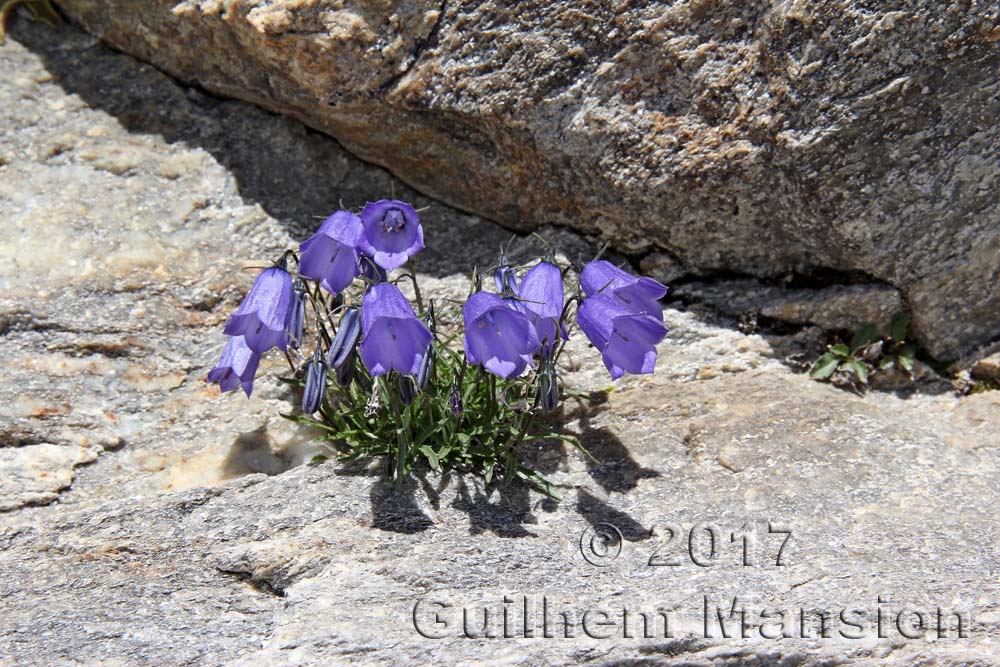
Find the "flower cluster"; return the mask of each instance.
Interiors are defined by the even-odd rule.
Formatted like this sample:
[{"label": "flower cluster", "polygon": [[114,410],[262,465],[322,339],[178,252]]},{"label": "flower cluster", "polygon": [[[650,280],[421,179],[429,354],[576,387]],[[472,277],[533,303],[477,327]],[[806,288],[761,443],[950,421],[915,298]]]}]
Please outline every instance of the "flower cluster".
[{"label": "flower cluster", "polygon": [[[339,210],[325,220],[313,236],[258,275],[249,293],[224,326],[230,340],[208,378],[226,392],[241,387],[249,397],[261,355],[276,347],[286,354],[293,374],[287,381],[301,389],[300,414],[285,416],[326,429],[330,440],[347,442],[347,457],[381,453],[391,459],[397,480],[407,472],[417,451],[435,468],[472,461],[489,480],[494,465],[506,466],[507,474],[544,486],[512,457],[518,443],[563,435],[532,433],[535,415],[556,409],[561,399],[557,361],[575,322],[598,351],[612,378],[654,371],[657,345],[667,334],[659,301],[668,289],[653,279],[634,276],[604,260],[591,261],[579,272],[579,284],[566,299],[566,271],[550,256],[537,262],[521,275],[502,253],[492,273],[495,291],[483,289],[481,276],[475,276],[473,289],[462,307],[463,331],[439,335],[432,300],[425,309],[412,263],[425,244],[418,211],[396,199],[368,203],[359,214]],[[304,354],[306,325],[311,320],[317,341],[311,353]],[[412,281],[416,311],[396,283],[406,278]],[[391,279],[393,272],[409,262],[408,272]],[[288,262],[294,260],[298,269],[290,272]],[[453,345],[461,334],[462,350]]]}]

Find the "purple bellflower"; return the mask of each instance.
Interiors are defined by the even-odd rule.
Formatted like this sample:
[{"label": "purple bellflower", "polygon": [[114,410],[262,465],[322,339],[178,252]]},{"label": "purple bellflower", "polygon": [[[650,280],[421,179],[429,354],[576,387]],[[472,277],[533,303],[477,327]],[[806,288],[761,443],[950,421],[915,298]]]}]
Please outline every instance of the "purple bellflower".
[{"label": "purple bellflower", "polygon": [[417,317],[410,305],[397,287],[391,283],[375,284],[367,291],[361,309],[361,328],[363,337],[359,347],[362,360],[372,376],[379,376],[394,370],[402,374],[417,375],[432,338],[427,326]]},{"label": "purple bellflower", "polygon": [[612,379],[616,380],[626,372],[636,374],[653,373],[656,361],[656,345],[665,337],[667,330],[661,322],[662,313],[658,312],[659,317],[651,315],[608,294],[601,292],[588,297],[581,303],[577,316],[578,323],[587,337],[599,351]]},{"label": "purple bellflower", "polygon": [[588,263],[581,273],[581,285],[585,294],[589,297],[599,293],[613,297],[637,310],[655,317],[662,322],[662,308],[658,302],[667,292],[667,287],[652,278],[634,276],[605,260],[596,260]]},{"label": "purple bellflower", "polygon": [[464,344],[466,355],[471,363],[481,365],[488,371],[505,379],[519,376],[531,361],[531,354],[540,347],[535,330],[527,316],[513,307],[497,295],[481,291],[471,295],[463,306],[464,330]]},{"label": "purple bellflower", "polygon": [[409,204],[395,200],[381,200],[366,205],[361,214],[363,229],[359,242],[359,249],[373,258],[376,263],[387,271],[392,271],[401,265],[424,248],[423,233],[418,214]]},{"label": "purple bellflower", "polygon": [[217,364],[210,370],[207,376],[207,382],[219,384],[221,392],[226,392],[242,387],[248,398],[251,394],[254,378],[261,357],[248,347],[243,336],[232,336],[228,341]]},{"label": "purple bellflower", "polygon": [[[523,310],[533,324],[541,347],[551,349],[554,345],[557,334],[557,327],[562,314],[564,303],[563,280],[561,270],[555,265],[546,261],[541,261],[527,272],[522,279],[518,295]],[[558,332],[564,338],[568,338],[564,327]]]},{"label": "purple bellflower", "polygon": [[256,279],[250,291],[243,300],[237,310],[227,321],[224,328],[224,333],[231,336],[243,336],[249,348],[257,354],[261,354],[276,346],[283,351],[287,350],[289,319],[294,308],[295,300],[292,277],[282,265],[265,269]]},{"label": "purple bellflower", "polygon": [[326,219],[315,234],[300,245],[300,260],[299,273],[304,277],[319,281],[321,286],[332,294],[338,294],[346,288],[360,272],[358,244],[363,232],[361,220],[356,214],[346,211],[337,211]]}]

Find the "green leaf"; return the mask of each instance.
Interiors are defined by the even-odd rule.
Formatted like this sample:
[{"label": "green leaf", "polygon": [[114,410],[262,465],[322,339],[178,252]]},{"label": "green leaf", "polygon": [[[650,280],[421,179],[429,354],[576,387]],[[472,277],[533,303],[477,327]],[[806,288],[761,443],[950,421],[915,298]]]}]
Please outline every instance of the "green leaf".
[{"label": "green leaf", "polygon": [[841,365],[841,360],[830,351],[819,358],[812,366],[809,371],[810,378],[816,380],[824,380],[830,377],[837,369]]},{"label": "green leaf", "polygon": [[893,339],[898,342],[904,341],[909,327],[910,319],[909,313],[903,312],[899,313],[892,319],[890,327],[890,334]]},{"label": "green leaf", "polygon": [[892,368],[895,364],[895,357],[890,356],[883,358],[879,365],[879,370],[886,370]]},{"label": "green leaf", "polygon": [[878,339],[878,333],[874,324],[869,323],[857,331],[853,337],[850,346],[853,353],[865,347]]},{"label": "green leaf", "polygon": [[842,343],[839,343],[830,347],[830,352],[836,356],[845,359],[850,356],[850,350],[847,345]]},{"label": "green leaf", "polygon": [[868,364],[863,361],[857,360],[851,360],[844,365],[854,372],[858,379],[863,383],[867,384],[868,380],[869,370]]},{"label": "green leaf", "polygon": [[417,448],[427,459],[431,468],[436,471],[440,470],[440,464],[438,454],[430,447],[425,445]]},{"label": "green leaf", "polygon": [[308,465],[318,465],[328,460],[327,456],[320,454],[312,457],[308,463]]},{"label": "green leaf", "polygon": [[912,372],[914,367],[914,360],[913,356],[900,353],[898,357],[900,365],[908,372]]}]

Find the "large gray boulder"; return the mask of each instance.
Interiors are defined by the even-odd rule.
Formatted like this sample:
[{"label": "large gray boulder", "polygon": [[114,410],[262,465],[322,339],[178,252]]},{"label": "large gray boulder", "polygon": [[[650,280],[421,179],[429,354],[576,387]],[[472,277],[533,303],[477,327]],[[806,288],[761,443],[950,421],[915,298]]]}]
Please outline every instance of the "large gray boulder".
[{"label": "large gray boulder", "polygon": [[931,0],[807,2],[787,0],[616,3],[585,0],[554,1],[324,0],[187,0],[174,2],[57,0],[65,13],[108,42],[189,82],[293,116],[337,138],[350,152],[387,169],[425,194],[522,231],[551,222],[596,234],[635,255],[652,252],[675,267],[674,275],[742,274],[765,278],[798,276],[813,282],[888,285],[901,290],[923,344],[938,359],[955,359],[1000,335],[998,166],[1000,162],[1000,28],[996,3]]}]

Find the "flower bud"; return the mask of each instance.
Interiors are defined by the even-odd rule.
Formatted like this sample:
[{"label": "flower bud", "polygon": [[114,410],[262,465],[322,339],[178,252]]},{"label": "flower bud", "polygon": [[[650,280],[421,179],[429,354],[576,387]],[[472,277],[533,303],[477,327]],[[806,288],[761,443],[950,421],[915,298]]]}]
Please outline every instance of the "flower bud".
[{"label": "flower bud", "polygon": [[512,296],[517,294],[518,290],[518,285],[515,269],[508,264],[507,259],[502,249],[501,249],[498,261],[498,266],[493,275],[497,292],[503,296]]},{"label": "flower bud", "polygon": [[376,284],[386,282],[387,278],[387,274],[386,270],[377,264],[373,258],[361,253],[360,258],[361,273],[364,278],[371,283]]},{"label": "flower bud", "polygon": [[549,411],[555,410],[559,403],[559,391],[557,378],[554,366],[550,361],[546,361],[543,366],[540,376],[539,384],[541,404],[544,410]]},{"label": "flower bud", "polygon": [[305,303],[306,297],[304,284],[301,279],[296,278],[293,284],[293,289],[294,301],[288,316],[288,323],[286,329],[286,333],[288,337],[288,345],[293,348],[298,348],[303,335],[305,312]]},{"label": "flower bud", "polygon": [[453,381],[451,389],[449,402],[452,415],[456,418],[462,417],[464,407],[458,384]]},{"label": "flower bud", "polygon": [[340,387],[347,388],[353,380],[355,371],[355,363],[356,353],[352,350],[347,359],[339,366],[334,369],[335,373],[335,380]]},{"label": "flower bud", "polygon": [[322,350],[318,347],[312,359],[308,364],[305,387],[302,400],[302,412],[306,414],[312,414],[319,410],[322,404],[325,392],[328,368],[323,359]]},{"label": "flower bud", "polygon": [[398,377],[398,389],[400,398],[403,405],[411,405],[415,397],[415,388],[413,378],[409,375],[400,374]]},{"label": "flower bud", "polygon": [[345,364],[354,351],[361,332],[359,309],[357,306],[351,306],[345,312],[341,319],[339,327],[331,343],[327,359],[330,366],[336,370]]},{"label": "flower bud", "polygon": [[419,370],[416,378],[417,386],[420,390],[424,390],[427,386],[430,379],[433,373],[433,369],[435,364],[436,353],[433,344],[429,344],[423,356]]}]

